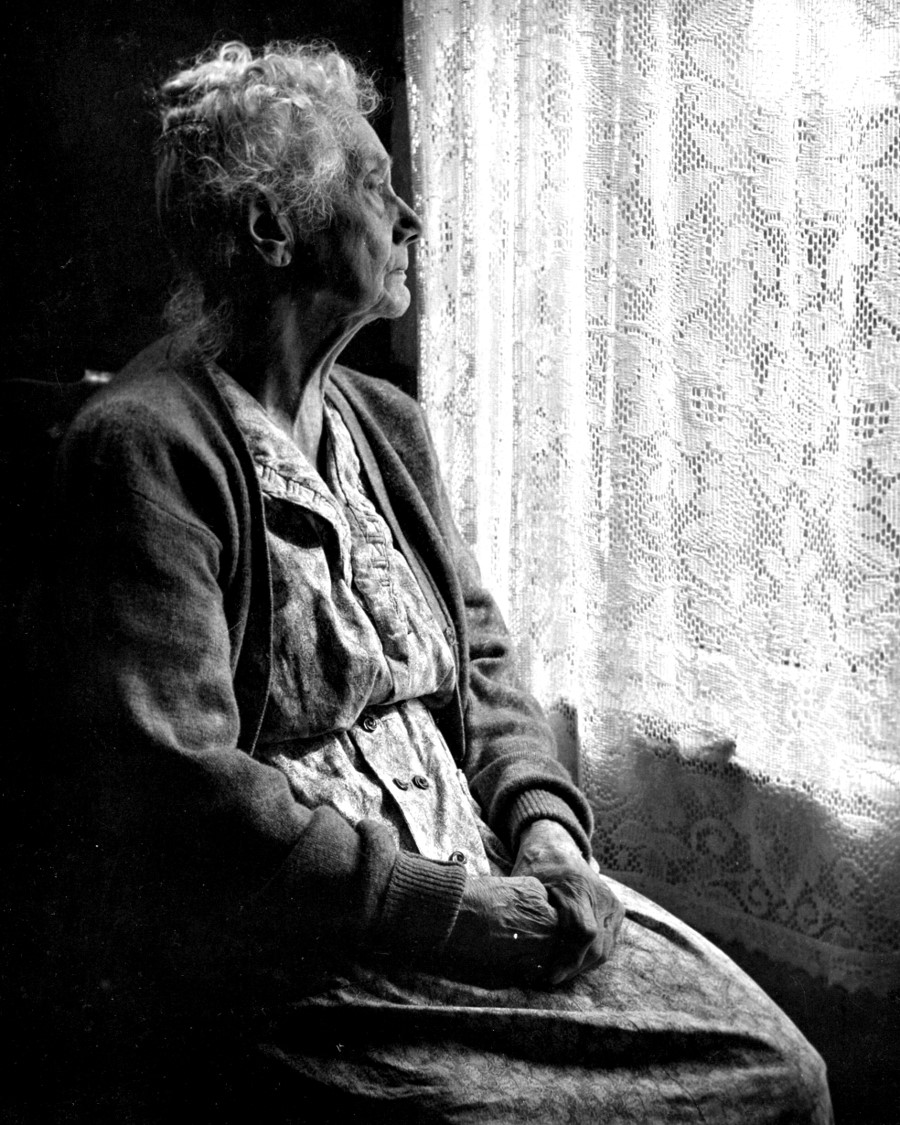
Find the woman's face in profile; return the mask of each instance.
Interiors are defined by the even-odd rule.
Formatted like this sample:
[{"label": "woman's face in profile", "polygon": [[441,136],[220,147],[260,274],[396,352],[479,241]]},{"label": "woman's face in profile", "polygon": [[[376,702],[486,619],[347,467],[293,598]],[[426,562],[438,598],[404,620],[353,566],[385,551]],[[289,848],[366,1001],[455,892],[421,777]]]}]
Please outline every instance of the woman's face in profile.
[{"label": "woman's face in profile", "polygon": [[351,140],[351,178],[346,196],[338,202],[334,219],[328,228],[312,236],[309,246],[317,274],[313,286],[321,296],[331,297],[349,318],[398,317],[406,311],[411,299],[406,283],[409,243],[420,237],[421,223],[415,213],[395,194],[391,185],[390,159],[372,127],[360,116],[353,125]]}]

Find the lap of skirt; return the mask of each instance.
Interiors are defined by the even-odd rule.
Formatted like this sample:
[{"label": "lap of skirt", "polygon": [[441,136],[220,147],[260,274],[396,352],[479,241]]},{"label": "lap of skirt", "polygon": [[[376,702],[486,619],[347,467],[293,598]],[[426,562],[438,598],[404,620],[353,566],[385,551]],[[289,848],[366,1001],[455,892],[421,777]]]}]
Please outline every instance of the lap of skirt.
[{"label": "lap of skirt", "polygon": [[482,988],[416,972],[392,969],[390,976],[362,967],[323,994],[270,1012],[244,1046],[241,1063],[260,1113],[267,1122],[491,1123],[612,1123],[701,1122],[710,1125],[753,1125],[776,1122],[827,1125],[832,1119],[823,1061],[776,1005],[715,946],[639,893],[610,880],[627,910],[617,947],[609,963],[553,990]]}]

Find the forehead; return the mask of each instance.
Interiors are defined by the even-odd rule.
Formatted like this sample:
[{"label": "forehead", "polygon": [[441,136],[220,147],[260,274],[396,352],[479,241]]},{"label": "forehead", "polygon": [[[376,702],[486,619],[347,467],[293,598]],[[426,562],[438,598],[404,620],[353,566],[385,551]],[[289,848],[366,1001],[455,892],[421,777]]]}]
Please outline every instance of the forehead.
[{"label": "forehead", "polygon": [[364,118],[360,117],[351,122],[348,140],[348,149],[359,164],[391,166],[391,159],[371,125]]}]

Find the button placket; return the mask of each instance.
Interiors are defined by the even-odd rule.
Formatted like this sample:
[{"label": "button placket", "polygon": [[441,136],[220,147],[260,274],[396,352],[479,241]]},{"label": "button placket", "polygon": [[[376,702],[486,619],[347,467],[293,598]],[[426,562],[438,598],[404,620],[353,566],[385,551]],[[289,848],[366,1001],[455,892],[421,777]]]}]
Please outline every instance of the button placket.
[{"label": "button placket", "polygon": [[[387,807],[393,820],[405,828],[421,855],[443,862],[463,866],[465,871],[488,875],[490,868],[472,811],[471,799],[456,776],[457,768],[439,733],[429,721],[427,709],[416,699],[393,707],[373,703],[365,707],[356,719],[357,751],[384,787]],[[377,731],[371,734],[364,731],[361,719],[369,713],[377,720]],[[465,856],[465,861],[449,858],[457,850]],[[411,746],[407,733],[416,732]]]}]

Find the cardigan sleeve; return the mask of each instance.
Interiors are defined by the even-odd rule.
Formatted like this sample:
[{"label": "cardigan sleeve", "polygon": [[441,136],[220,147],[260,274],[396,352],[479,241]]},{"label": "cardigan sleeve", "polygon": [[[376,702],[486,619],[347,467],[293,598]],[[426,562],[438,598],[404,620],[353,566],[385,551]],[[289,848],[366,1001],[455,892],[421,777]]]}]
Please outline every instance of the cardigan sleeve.
[{"label": "cardigan sleeve", "polygon": [[[588,858],[593,822],[590,807],[558,759],[553,735],[537,701],[516,680],[513,645],[497,604],[484,586],[475,557],[456,527],[425,415],[416,402],[388,383],[345,371],[341,377],[342,391],[353,394],[354,407],[380,453],[379,469],[398,518],[412,521],[403,530],[419,551],[440,589],[452,617],[460,651],[460,689],[464,741],[463,766],[471,790],[491,828],[515,854],[521,832],[529,823],[542,818],[554,819],[566,827]],[[419,515],[420,503],[429,515]]]},{"label": "cardigan sleeve", "polygon": [[451,519],[442,482],[439,487],[441,519],[451,550],[465,608],[465,637],[468,671],[463,698],[466,741],[465,772],[473,794],[493,830],[506,842],[514,856],[522,831],[537,819],[553,819],[566,827],[586,857],[590,859],[593,822],[589,804],[573,782],[556,754],[555,739],[538,702],[517,682],[512,639],[495,600],[483,585],[477,561]]},{"label": "cardigan sleeve", "polygon": [[81,840],[79,855],[85,900],[94,898],[99,925],[113,932],[110,944],[140,959],[170,956],[203,964],[210,975],[271,953],[277,973],[296,980],[314,979],[324,965],[373,946],[383,951],[438,948],[453,927],[466,876],[457,866],[399,853],[388,831],[370,820],[353,827],[329,807],[311,810],[297,803],[283,775],[240,749],[240,718],[232,683],[242,620],[230,602],[236,582],[237,517],[229,490],[217,475],[214,458],[161,421],[158,412],[122,407],[113,403],[88,410],[66,437],[57,474],[55,581],[69,721],[64,757],[75,755]]}]

